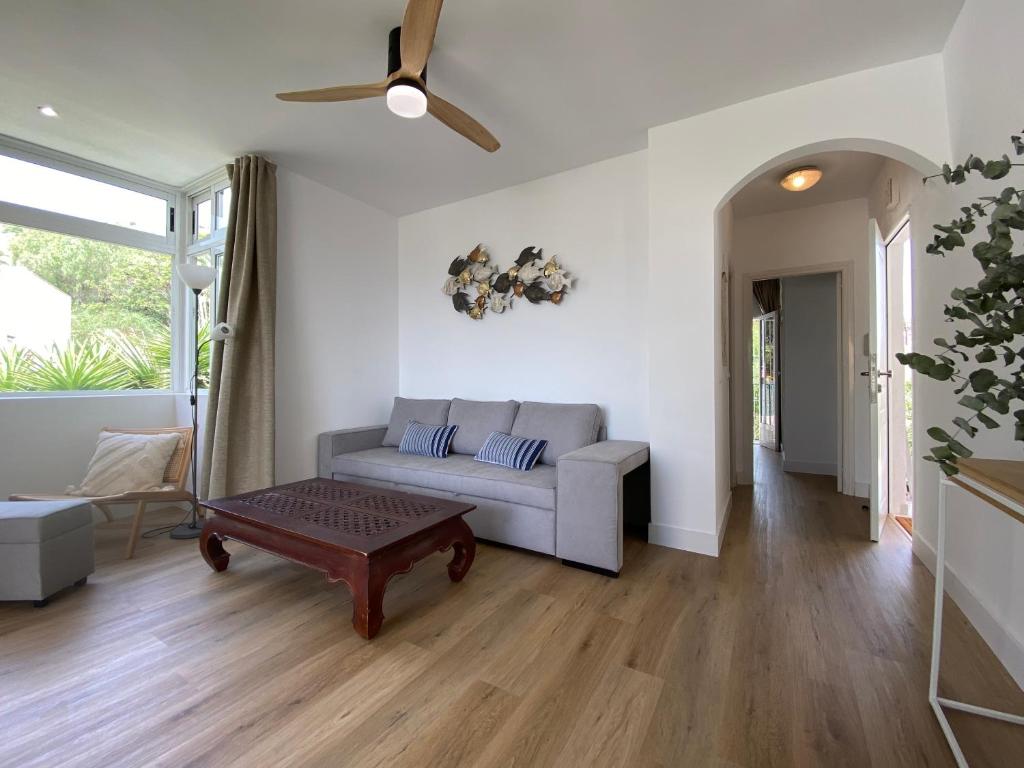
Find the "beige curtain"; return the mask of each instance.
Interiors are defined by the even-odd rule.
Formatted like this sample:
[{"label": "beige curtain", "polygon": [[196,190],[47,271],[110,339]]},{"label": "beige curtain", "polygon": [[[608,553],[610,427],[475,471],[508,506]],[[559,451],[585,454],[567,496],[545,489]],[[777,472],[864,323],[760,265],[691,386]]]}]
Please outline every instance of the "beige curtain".
[{"label": "beige curtain", "polygon": [[232,192],[216,317],[234,327],[234,337],[212,345],[209,398],[205,427],[201,493],[203,498],[218,498],[272,485],[274,480],[276,255],[277,243],[276,165],[259,156],[243,156],[227,167]]}]

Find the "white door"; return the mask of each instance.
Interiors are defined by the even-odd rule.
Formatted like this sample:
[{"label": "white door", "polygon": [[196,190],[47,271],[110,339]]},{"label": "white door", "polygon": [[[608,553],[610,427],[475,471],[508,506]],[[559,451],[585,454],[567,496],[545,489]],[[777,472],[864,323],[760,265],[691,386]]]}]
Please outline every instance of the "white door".
[{"label": "white door", "polygon": [[888,362],[887,271],[886,248],[876,221],[872,219],[869,223],[873,251],[871,256],[870,285],[869,370],[860,374],[866,378],[869,394],[871,462],[872,474],[870,492],[870,539],[878,542],[889,510],[889,447],[888,420],[889,384],[891,372],[886,369]]},{"label": "white door", "polygon": [[760,445],[778,451],[778,388],[777,384],[778,374],[777,346],[778,318],[777,311],[762,315],[759,322],[761,336],[760,343],[761,354],[760,369]]}]

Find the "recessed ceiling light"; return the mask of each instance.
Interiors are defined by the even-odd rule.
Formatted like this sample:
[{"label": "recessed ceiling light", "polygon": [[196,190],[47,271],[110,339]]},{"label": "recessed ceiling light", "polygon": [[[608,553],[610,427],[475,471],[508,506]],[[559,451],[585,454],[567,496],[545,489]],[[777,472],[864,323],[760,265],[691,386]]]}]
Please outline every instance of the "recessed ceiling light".
[{"label": "recessed ceiling light", "polygon": [[53,118],[59,116],[57,111],[50,105],[45,104],[37,107],[38,111],[44,116]]},{"label": "recessed ceiling light", "polygon": [[812,187],[819,182],[823,175],[821,170],[816,167],[810,166],[795,169],[789,172],[781,179],[780,184],[783,188],[789,191],[796,192],[804,191]]}]

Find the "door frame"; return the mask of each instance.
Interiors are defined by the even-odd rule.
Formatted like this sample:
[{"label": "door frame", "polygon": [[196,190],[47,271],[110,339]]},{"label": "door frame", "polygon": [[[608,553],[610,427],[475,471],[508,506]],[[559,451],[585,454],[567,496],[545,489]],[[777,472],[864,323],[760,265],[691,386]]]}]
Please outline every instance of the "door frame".
[{"label": "door frame", "polygon": [[[909,261],[908,265],[912,290],[915,273],[913,262],[913,230],[909,208],[898,220],[888,233],[883,233],[883,241],[886,251],[887,271],[890,267],[890,247],[905,229],[910,247]],[[895,504],[893,490],[894,483],[892,449],[894,403],[902,393],[893,386],[894,378],[889,378],[888,426],[889,440],[889,473],[889,516],[896,517],[898,512],[905,513],[902,502]],[[890,275],[887,278],[887,315],[890,327],[888,337],[889,358],[885,363],[895,363],[890,369],[896,370],[892,339],[892,319],[893,307]],[[903,482],[909,481],[912,493],[916,490],[914,472],[914,458],[911,453],[903,463]],[[913,378],[911,369],[902,371],[904,380],[909,380],[913,388]],[[898,433],[903,437],[898,444],[903,447],[905,425],[901,422],[898,426]],[[906,317],[906,306],[900,300],[901,319]],[[910,311],[913,319],[913,295],[911,290]],[[910,417],[912,433],[914,421],[912,410]],[[906,489],[901,489],[901,497]]]},{"label": "door frame", "polygon": [[781,394],[779,376],[780,366],[779,343],[781,327],[781,306],[780,309],[760,316],[758,320],[759,346],[761,358],[759,368],[759,391],[760,413],[763,414],[765,410],[764,361],[765,357],[764,325],[766,316],[772,315],[772,381],[771,388],[772,398],[771,407],[773,422],[771,436],[771,446],[765,445],[765,423],[763,417],[760,422],[760,435],[759,444],[774,451],[779,451],[781,446],[780,435],[781,416],[780,409]]},{"label": "door frame", "polygon": [[746,468],[751,474],[750,478],[734,477],[736,484],[751,484],[753,468],[752,409],[751,395],[753,382],[750,362],[752,358],[753,282],[762,280],[821,274],[838,273],[840,283],[837,298],[838,359],[837,394],[837,491],[847,495],[856,495],[854,472],[854,398],[855,394],[854,285],[855,261],[840,261],[776,269],[759,272],[744,273],[739,282],[741,327],[743,335],[742,348],[746,365],[740,367],[741,382],[749,382],[741,389],[748,394],[739,419],[742,424],[745,419],[751,432],[750,440],[741,440],[741,450],[748,451],[749,461]]}]

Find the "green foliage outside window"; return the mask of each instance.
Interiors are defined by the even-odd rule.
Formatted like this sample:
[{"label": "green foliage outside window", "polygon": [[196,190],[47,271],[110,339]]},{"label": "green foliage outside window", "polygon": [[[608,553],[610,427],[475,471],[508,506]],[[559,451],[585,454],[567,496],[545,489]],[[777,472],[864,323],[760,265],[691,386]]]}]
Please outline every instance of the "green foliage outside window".
[{"label": "green foliage outside window", "polygon": [[[170,297],[173,261],[169,255],[3,223],[0,227],[0,262],[25,268],[71,297],[71,337],[68,343],[45,351],[22,348],[15,343],[0,346],[0,391],[33,391],[170,389],[171,361]],[[203,350],[200,371],[209,371],[208,344]],[[209,319],[202,318],[199,338],[209,337]],[[203,375],[199,386],[207,386]]]}]

